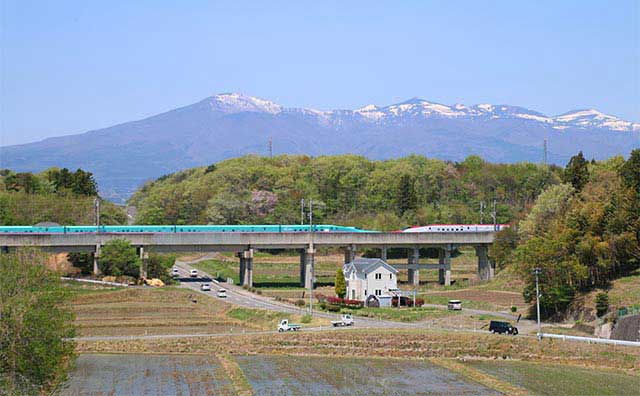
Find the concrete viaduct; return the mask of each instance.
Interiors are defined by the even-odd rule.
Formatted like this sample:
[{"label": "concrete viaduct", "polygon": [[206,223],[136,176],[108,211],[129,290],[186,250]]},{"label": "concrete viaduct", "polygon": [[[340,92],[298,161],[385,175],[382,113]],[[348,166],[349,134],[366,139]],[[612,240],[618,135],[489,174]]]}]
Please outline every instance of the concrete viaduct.
[{"label": "concrete viaduct", "polygon": [[[144,259],[149,251],[161,253],[174,252],[236,252],[240,262],[240,284],[253,286],[253,251],[263,249],[291,249],[300,251],[300,284],[310,289],[314,272],[314,255],[318,247],[335,247],[344,249],[345,263],[352,261],[355,257],[358,249],[369,248],[381,249],[380,257],[386,260],[387,250],[391,248],[404,248],[409,250],[408,260],[407,264],[393,265],[399,269],[407,269],[410,283],[415,284],[419,283],[419,269],[439,269],[439,283],[446,285],[451,284],[451,251],[460,246],[474,246],[478,260],[478,273],[481,280],[487,280],[493,278],[494,268],[488,258],[488,246],[494,242],[495,232],[389,233],[378,233],[316,232],[312,233],[296,232],[277,233],[273,232],[204,232],[200,233],[97,233],[63,234],[0,234],[0,246],[5,252],[18,247],[34,246],[50,252],[94,252],[94,272],[98,273],[101,246],[110,240],[125,239],[138,248],[140,257]],[[438,264],[420,264],[419,248],[436,248],[440,251]]]}]

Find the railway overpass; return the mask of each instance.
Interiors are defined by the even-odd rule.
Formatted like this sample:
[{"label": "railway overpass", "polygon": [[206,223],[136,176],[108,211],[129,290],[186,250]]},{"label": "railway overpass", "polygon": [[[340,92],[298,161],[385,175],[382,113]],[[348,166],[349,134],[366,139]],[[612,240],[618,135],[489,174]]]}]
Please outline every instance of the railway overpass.
[{"label": "railway overpass", "polygon": [[[439,282],[448,286],[451,281],[451,251],[457,247],[470,245],[475,248],[478,259],[478,272],[480,279],[487,280],[493,277],[494,269],[488,258],[488,246],[494,242],[495,232],[489,232],[442,232],[412,233],[394,232],[390,233],[376,232],[212,232],[182,233],[153,232],[127,233],[77,233],[73,234],[47,233],[29,234],[25,233],[7,234],[0,234],[0,247],[5,252],[19,247],[32,246],[51,252],[94,252],[94,272],[99,273],[100,247],[113,239],[125,239],[138,248],[141,258],[145,258],[147,252],[236,252],[239,260],[240,284],[252,285],[253,265],[253,251],[263,249],[283,249],[298,250],[300,254],[300,273],[301,285],[312,287],[314,256],[318,247],[331,247],[344,249],[345,263],[354,260],[358,249],[371,248],[380,249],[380,257],[386,259],[387,250],[391,248],[404,248],[409,250],[408,263],[397,267],[408,270],[410,283],[419,283],[419,269],[439,269]],[[439,252],[438,264],[420,264],[420,248],[436,248]]]}]

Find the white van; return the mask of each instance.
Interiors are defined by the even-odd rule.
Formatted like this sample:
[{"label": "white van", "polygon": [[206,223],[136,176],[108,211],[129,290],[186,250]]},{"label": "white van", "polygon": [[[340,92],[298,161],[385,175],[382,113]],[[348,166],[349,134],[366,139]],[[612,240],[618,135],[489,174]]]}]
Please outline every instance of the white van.
[{"label": "white van", "polygon": [[225,298],[227,297],[226,290],[224,289],[219,289],[217,294],[218,298]]},{"label": "white van", "polygon": [[190,277],[194,278],[198,276],[198,270],[194,269],[193,268],[190,272]]},{"label": "white van", "polygon": [[208,283],[205,283],[201,284],[201,291],[211,291],[211,285]]},{"label": "white van", "polygon": [[448,310],[462,310],[462,304],[461,300],[449,300],[447,307],[448,307]]}]

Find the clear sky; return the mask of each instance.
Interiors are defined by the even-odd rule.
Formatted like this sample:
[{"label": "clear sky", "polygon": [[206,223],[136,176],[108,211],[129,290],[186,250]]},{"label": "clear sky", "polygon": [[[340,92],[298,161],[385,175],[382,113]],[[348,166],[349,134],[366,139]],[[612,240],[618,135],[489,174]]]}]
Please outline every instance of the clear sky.
[{"label": "clear sky", "polygon": [[141,118],[195,102],[219,92],[237,92],[266,98],[287,106],[324,109],[356,108],[369,103],[385,105],[416,97],[447,104],[460,103],[469,104],[486,103],[519,105],[551,115],[579,108],[595,108],[631,121],[640,121],[640,1],[294,1],[88,1],[50,1],[2,0],[0,145],[17,144],[65,134],[78,133]]}]

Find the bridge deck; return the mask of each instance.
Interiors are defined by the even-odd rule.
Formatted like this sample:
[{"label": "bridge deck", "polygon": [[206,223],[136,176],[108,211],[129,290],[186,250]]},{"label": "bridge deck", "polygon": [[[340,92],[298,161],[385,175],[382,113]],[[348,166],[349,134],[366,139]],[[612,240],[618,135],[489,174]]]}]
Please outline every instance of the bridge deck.
[{"label": "bridge deck", "polygon": [[353,245],[360,247],[404,247],[408,248],[439,247],[446,245],[482,245],[491,244],[495,237],[495,232],[459,233],[376,233],[318,232],[313,234],[300,232],[284,233],[240,233],[204,232],[202,233],[142,233],[30,234],[0,234],[0,247],[38,246],[48,250],[63,251],[88,251],[111,240],[118,239],[127,239],[132,245],[146,247],[158,252],[171,251],[238,251],[249,248],[270,248],[301,249],[309,246],[311,242],[318,247],[343,247]]}]

